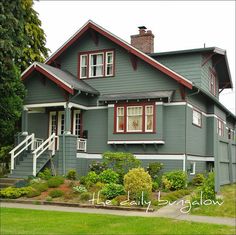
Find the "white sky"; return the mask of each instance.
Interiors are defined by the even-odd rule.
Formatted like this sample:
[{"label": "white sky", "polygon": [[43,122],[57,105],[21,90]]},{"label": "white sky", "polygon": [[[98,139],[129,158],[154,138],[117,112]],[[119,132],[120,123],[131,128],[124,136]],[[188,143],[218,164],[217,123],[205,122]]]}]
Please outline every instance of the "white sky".
[{"label": "white sky", "polygon": [[[42,25],[47,37],[47,47],[53,52],[57,49],[83,25],[86,21],[90,19],[130,43],[130,35],[138,33],[137,27],[144,25],[154,33],[155,37],[155,52],[199,48],[203,47],[204,43],[209,47],[215,46],[227,50],[227,54],[232,78],[235,88],[235,1],[136,1],[39,1],[35,1],[34,9],[39,13],[39,17],[42,21]],[[220,100],[231,112],[235,113],[235,89],[227,89],[221,93]]]}]

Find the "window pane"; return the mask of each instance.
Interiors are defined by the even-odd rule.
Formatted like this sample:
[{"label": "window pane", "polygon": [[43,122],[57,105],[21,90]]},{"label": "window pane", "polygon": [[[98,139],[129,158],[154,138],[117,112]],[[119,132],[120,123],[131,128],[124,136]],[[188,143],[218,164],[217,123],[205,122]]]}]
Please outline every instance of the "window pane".
[{"label": "window pane", "polygon": [[145,109],[145,130],[148,131],[153,131],[153,106],[146,106]]},{"label": "window pane", "polygon": [[81,65],[83,66],[87,66],[87,55],[82,55],[81,58],[82,56]]},{"label": "window pane", "polygon": [[96,55],[91,55],[90,60],[90,76],[93,77],[102,76],[103,74],[103,54],[94,54]]},{"label": "window pane", "polygon": [[198,125],[196,126],[201,126],[202,124],[202,117],[201,113],[195,110],[193,110],[193,124]]},{"label": "window pane", "polygon": [[127,130],[130,131],[142,131],[142,107],[138,106],[133,106],[135,107],[128,107],[127,110]]}]

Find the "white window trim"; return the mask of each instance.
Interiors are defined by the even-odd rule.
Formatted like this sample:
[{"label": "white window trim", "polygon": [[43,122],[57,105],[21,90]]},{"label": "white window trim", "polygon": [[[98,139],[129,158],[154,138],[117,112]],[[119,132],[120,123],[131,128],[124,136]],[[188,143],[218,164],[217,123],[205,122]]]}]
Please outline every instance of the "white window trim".
[{"label": "white window trim", "polygon": [[[49,136],[50,136],[54,133],[51,132],[52,128],[52,116],[56,116],[56,111],[53,111],[49,113]],[[57,119],[56,121],[56,129],[57,127]]]},{"label": "white window trim", "polygon": [[[123,109],[123,114],[125,114],[125,107],[121,106],[122,107],[116,107],[116,132],[120,133],[124,133],[125,126],[123,127],[123,130],[119,130],[119,124],[118,126],[119,123],[118,116],[119,118],[118,113],[118,109],[121,108]],[[125,118],[125,115],[122,116]],[[125,125],[125,122],[124,124]]]},{"label": "white window trim", "polygon": [[[87,72],[88,62],[87,64],[88,60],[88,54],[81,54],[80,57],[80,77],[81,79],[89,77],[88,76]],[[86,76],[82,76],[82,57],[84,57],[85,56],[87,61],[86,64],[87,62],[86,69]]]},{"label": "white window trim", "polygon": [[[154,105],[145,105],[145,118],[144,116],[145,120],[145,132],[153,132],[154,130],[154,114],[155,116],[154,111]],[[152,122],[153,120],[152,130],[147,130],[147,116],[148,116],[146,111],[147,107],[152,107]]]},{"label": "white window trim", "polygon": [[[142,119],[143,117],[143,106],[134,106],[130,105],[132,106],[127,106],[126,117],[126,132],[132,133],[133,132],[142,132],[143,130],[142,131],[143,125],[141,125],[141,130],[129,130],[128,127],[128,116],[129,118],[128,112],[128,108],[140,108],[141,107],[142,112],[141,115]],[[143,120],[142,121],[143,123]]]},{"label": "white window trim", "polygon": [[191,174],[189,175],[195,175],[196,171],[196,162],[191,162],[190,165],[193,164],[193,171],[189,173]]},{"label": "white window trim", "polygon": [[[74,110],[73,115],[73,131],[72,129],[73,133],[72,131],[73,135],[75,135],[76,121],[76,114],[80,114],[81,112],[81,110]],[[80,119],[80,121],[81,121],[81,120]]]},{"label": "white window trim", "polygon": [[62,115],[64,115],[64,131],[65,133],[65,112],[63,111],[59,111],[58,114],[58,129],[57,134],[60,135],[64,133],[62,133],[61,132],[61,125]]},{"label": "white window trim", "polygon": [[[224,122],[222,120],[218,119],[217,120],[217,134],[222,137],[224,136]],[[221,125],[222,128],[220,128],[220,123]],[[221,129],[221,134],[220,132]]]},{"label": "white window trim", "polygon": [[[104,76],[104,67],[106,63],[104,65],[104,52],[100,52],[96,53],[93,53],[89,54],[89,72],[88,76],[89,78],[102,77]],[[102,65],[102,74],[98,76],[92,76],[91,73],[91,66],[92,68],[91,61],[91,57],[94,55],[102,55],[102,64],[97,65],[95,66],[100,66]],[[95,67],[94,65],[93,67]]]},{"label": "white window trim", "polygon": [[[108,77],[114,76],[114,51],[107,51],[105,54],[105,76]],[[107,67],[108,65],[112,65],[112,74],[108,75],[107,72]],[[108,62],[107,63],[108,59],[107,60],[108,56],[109,53],[113,54],[112,55],[112,63],[107,64],[109,63]]]},{"label": "white window trim", "polygon": [[[192,114],[192,124],[193,124],[199,127],[202,127],[202,113],[199,111],[195,109],[191,110],[193,111]],[[194,122],[194,113],[196,113],[200,114],[200,124]]]}]

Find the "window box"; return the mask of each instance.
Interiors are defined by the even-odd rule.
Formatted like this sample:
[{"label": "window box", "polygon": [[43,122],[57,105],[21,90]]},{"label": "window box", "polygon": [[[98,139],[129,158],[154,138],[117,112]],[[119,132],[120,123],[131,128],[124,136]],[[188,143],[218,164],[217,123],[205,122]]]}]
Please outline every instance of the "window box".
[{"label": "window box", "polygon": [[114,76],[115,67],[114,62],[114,50],[102,50],[98,51],[83,52],[79,54],[79,56],[78,77],[81,79],[91,78],[108,77]]}]

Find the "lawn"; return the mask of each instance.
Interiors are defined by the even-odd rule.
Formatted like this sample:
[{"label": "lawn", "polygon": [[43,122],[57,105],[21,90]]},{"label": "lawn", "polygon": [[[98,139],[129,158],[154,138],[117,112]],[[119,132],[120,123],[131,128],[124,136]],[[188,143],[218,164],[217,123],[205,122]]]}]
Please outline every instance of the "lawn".
[{"label": "lawn", "polygon": [[20,234],[31,234],[29,235],[38,234],[42,235],[45,234],[222,234],[234,234],[234,228],[229,226],[180,221],[162,218],[115,216],[111,215],[93,214],[86,214],[70,212],[45,211],[24,209],[1,208],[1,227],[0,234],[4,235],[13,234],[15,235]]},{"label": "lawn", "polygon": [[205,206],[203,205],[199,207],[192,210],[192,214],[199,215],[214,216],[227,217],[231,217],[235,218],[236,216],[236,184],[232,184],[234,185],[230,185],[222,186],[221,189],[221,195],[222,193],[224,203],[220,206],[214,205]]}]

